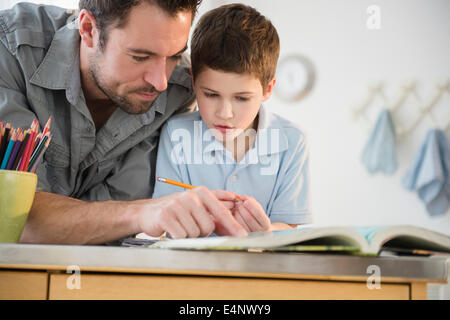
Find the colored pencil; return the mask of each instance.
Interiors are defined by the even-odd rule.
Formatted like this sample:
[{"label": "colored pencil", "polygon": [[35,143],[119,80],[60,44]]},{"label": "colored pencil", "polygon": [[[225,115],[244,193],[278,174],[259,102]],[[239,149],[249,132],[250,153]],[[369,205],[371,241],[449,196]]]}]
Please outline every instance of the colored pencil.
[{"label": "colored pencil", "polygon": [[35,153],[33,155],[30,159],[30,160],[27,172],[28,171],[32,171],[31,169],[33,166],[35,162],[39,157],[40,154],[44,148],[44,147],[46,143],[49,138],[49,134],[46,134],[42,139],[40,144],[39,145],[36,149]]},{"label": "colored pencil", "polygon": [[1,163],[0,169],[6,169],[7,164],[11,154],[14,144],[16,140],[16,132],[14,129],[11,134],[11,138],[7,143],[7,147]]},{"label": "colored pencil", "polygon": [[39,121],[38,123],[37,119],[34,123],[34,127],[32,130],[32,134],[30,146],[27,152],[25,162],[21,171],[27,171],[30,159],[33,152],[36,141],[36,138],[38,134]]},{"label": "colored pencil", "polygon": [[17,170],[21,171],[25,171],[25,168],[27,163],[28,155],[30,152],[31,147],[34,139],[35,138],[34,135],[35,131],[36,119],[34,119],[32,124],[29,130],[30,136],[28,140],[27,144],[24,151],[22,155],[22,158],[20,162],[19,169]]},{"label": "colored pencil", "polygon": [[19,136],[15,143],[10,157],[6,167],[6,170],[11,170],[12,168],[18,153],[22,144],[22,143],[24,136],[20,129],[19,129],[20,131]]},{"label": "colored pencil", "polygon": [[0,164],[2,161],[7,148],[9,140],[9,136],[11,128],[11,125],[8,123],[5,128],[4,134],[2,140],[0,147]]},{"label": "colored pencil", "polygon": [[[191,185],[180,182],[165,178],[159,177],[157,177],[157,181],[162,182],[176,186],[188,189],[193,189],[197,187],[195,186]],[[237,197],[234,199],[235,202],[242,201],[242,200],[239,196],[235,196]]]},{"label": "colored pencil", "polygon": [[49,145],[52,136],[50,130],[52,120],[52,116],[50,116],[42,132],[39,132],[39,121],[34,119],[29,130],[16,129],[12,128],[10,123],[0,122],[0,170],[10,170],[35,172],[37,167]]},{"label": "colored pencil", "polygon": [[50,136],[45,143],[44,147],[43,145],[43,149],[37,156],[37,158],[31,166],[29,170],[29,172],[31,172],[35,173],[37,167],[41,161],[43,157],[46,150],[47,150],[51,140],[51,136]]},{"label": "colored pencil", "polygon": [[157,180],[158,181],[162,182],[176,186],[188,189],[193,189],[197,187],[191,185],[180,182],[165,178],[158,177]]},{"label": "colored pencil", "polygon": [[4,122],[0,122],[0,143],[1,141],[1,140],[3,137],[5,127],[5,123]]},{"label": "colored pencil", "polygon": [[25,163],[26,165],[27,158],[32,141],[33,137],[33,133],[31,130],[29,138],[26,145],[21,158],[18,171],[24,171]]},{"label": "colored pencil", "polygon": [[19,150],[17,154],[13,164],[11,168],[11,170],[19,170],[20,165],[22,157],[27,145],[30,138],[30,133],[28,129],[25,133],[25,136],[22,142]]},{"label": "colored pencil", "polygon": [[2,138],[3,140],[4,128],[4,122],[0,122],[0,145],[1,147]]},{"label": "colored pencil", "polygon": [[43,135],[44,135],[48,132],[49,132],[52,120],[52,116],[50,116],[44,128]]},{"label": "colored pencil", "polygon": [[39,133],[36,138],[34,145],[34,147],[31,153],[31,156],[29,161],[31,162],[31,160],[37,151],[37,149],[42,141],[42,133]]}]

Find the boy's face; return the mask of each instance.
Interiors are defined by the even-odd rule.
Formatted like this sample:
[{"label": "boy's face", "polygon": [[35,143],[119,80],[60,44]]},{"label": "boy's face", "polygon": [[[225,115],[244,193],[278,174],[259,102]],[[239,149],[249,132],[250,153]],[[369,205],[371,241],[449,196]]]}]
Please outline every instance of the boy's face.
[{"label": "boy's face", "polygon": [[257,129],[255,119],[259,111],[261,103],[267,100],[271,96],[275,79],[270,82],[265,93],[259,79],[252,75],[248,74],[240,74],[215,70],[205,67],[197,76],[194,85],[194,90],[196,94],[199,110],[203,120],[214,133],[215,138],[221,141],[228,141],[233,140],[243,132],[251,128]]}]

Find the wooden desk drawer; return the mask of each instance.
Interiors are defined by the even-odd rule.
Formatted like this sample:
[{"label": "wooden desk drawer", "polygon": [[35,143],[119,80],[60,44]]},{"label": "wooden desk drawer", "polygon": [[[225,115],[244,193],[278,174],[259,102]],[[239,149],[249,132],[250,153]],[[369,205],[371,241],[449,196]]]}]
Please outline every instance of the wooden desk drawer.
[{"label": "wooden desk drawer", "polygon": [[220,300],[225,299],[237,300],[246,299],[252,300],[265,299],[281,299],[285,300],[294,299],[410,299],[410,284],[382,284],[380,289],[369,290],[364,282],[317,281],[301,280],[225,277],[191,276],[102,274],[80,274],[80,289],[68,289],[66,284],[69,274],[50,274],[49,299],[148,299],[155,300],[162,299],[166,300],[177,299],[216,299]]},{"label": "wooden desk drawer", "polygon": [[29,300],[43,300],[47,299],[48,279],[48,274],[44,272],[9,271],[0,271],[0,299],[5,300],[20,300],[24,299]]}]

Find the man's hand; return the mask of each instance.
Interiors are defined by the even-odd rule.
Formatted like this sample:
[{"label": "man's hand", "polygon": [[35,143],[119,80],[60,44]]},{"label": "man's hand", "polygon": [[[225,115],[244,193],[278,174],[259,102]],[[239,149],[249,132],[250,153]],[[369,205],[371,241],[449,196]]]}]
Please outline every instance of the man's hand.
[{"label": "man's hand", "polygon": [[192,190],[173,194],[163,197],[157,199],[153,199],[145,205],[143,210],[139,213],[138,220],[138,227],[141,231],[151,236],[159,236],[165,232],[168,232],[172,238],[192,238],[202,236],[207,236],[214,232],[219,235],[246,236],[247,232],[235,219],[231,213],[231,203],[235,197],[234,193],[226,191],[211,191],[204,187],[199,187]]},{"label": "man's hand", "polygon": [[244,227],[247,232],[267,231],[271,230],[271,223],[270,219],[266,215],[264,210],[257,200],[252,197],[246,196],[239,196],[243,201],[236,202],[235,206],[232,211],[233,215],[240,224]]}]

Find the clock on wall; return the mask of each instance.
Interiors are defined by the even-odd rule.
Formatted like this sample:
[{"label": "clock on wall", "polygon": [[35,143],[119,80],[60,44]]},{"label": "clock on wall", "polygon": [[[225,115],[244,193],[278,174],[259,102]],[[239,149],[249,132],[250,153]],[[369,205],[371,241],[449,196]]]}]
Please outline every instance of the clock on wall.
[{"label": "clock on wall", "polygon": [[281,59],[278,65],[276,75],[277,80],[274,91],[278,97],[287,102],[295,102],[305,97],[312,90],[315,79],[315,71],[312,62],[304,56],[299,54],[287,56]]}]

